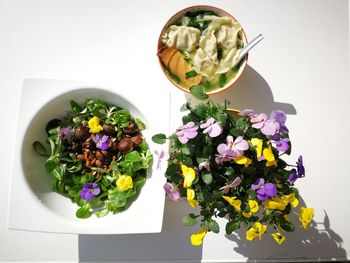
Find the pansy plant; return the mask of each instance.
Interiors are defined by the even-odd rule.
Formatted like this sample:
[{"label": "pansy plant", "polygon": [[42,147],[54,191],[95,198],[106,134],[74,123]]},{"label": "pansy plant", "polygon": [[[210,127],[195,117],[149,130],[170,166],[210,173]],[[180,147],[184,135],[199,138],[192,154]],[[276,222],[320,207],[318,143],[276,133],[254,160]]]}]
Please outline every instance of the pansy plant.
[{"label": "pansy plant", "polygon": [[[263,113],[258,113],[251,109],[242,110],[238,119],[230,115],[227,110],[228,102],[217,104],[209,100],[193,107],[187,102],[181,109],[188,112],[182,118],[182,123],[176,131],[168,137],[163,134],[157,134],[153,136],[154,142],[161,144],[169,140],[170,149],[162,149],[168,153],[166,157],[168,165],[165,175],[167,179],[164,189],[169,199],[176,201],[181,197],[186,200],[191,207],[199,207],[198,214],[192,213],[185,215],[182,221],[185,226],[200,225],[197,231],[190,238],[191,243],[196,246],[202,244],[204,238],[208,232],[219,233],[220,227],[215,218],[224,217],[228,219],[225,229],[227,235],[242,227],[246,227],[246,239],[250,241],[261,238],[266,233],[279,244],[285,243],[286,237],[285,232],[294,231],[294,225],[289,221],[288,216],[298,205],[299,194],[294,185],[298,179],[305,176],[305,169],[301,155],[295,165],[289,165],[281,158],[291,153],[291,142],[289,138],[289,131],[286,125],[287,116],[282,110],[275,110],[269,116]],[[298,211],[292,212],[298,214],[302,229],[307,229],[312,220],[313,209],[303,207]],[[164,156],[163,151],[157,152],[160,162]]]}]

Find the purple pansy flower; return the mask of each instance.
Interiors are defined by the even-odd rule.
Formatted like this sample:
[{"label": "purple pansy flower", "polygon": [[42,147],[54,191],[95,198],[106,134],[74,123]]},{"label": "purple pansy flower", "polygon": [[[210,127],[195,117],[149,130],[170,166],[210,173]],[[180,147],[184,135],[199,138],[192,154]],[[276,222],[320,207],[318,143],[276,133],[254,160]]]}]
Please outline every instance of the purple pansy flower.
[{"label": "purple pansy flower", "polygon": [[260,114],[256,116],[251,118],[251,122],[253,123],[252,127],[258,129],[260,129],[263,134],[267,136],[272,136],[278,132],[279,130],[279,123],[274,119],[269,119],[267,115],[263,113],[260,113]]},{"label": "purple pansy flower", "polygon": [[231,183],[224,186],[218,189],[221,190],[222,190],[224,194],[227,194],[231,188],[234,188],[240,185],[242,181],[240,177],[236,177]]},{"label": "purple pansy flower", "polygon": [[86,183],[83,187],[83,188],[80,192],[81,199],[89,201],[90,200],[91,200],[100,193],[100,187],[95,183]]},{"label": "purple pansy flower", "polygon": [[258,200],[263,201],[267,200],[268,199],[277,195],[277,190],[276,186],[272,183],[266,183],[265,185],[265,181],[263,178],[259,178],[255,183],[251,185],[251,189],[256,190],[257,198]]},{"label": "purple pansy flower", "polygon": [[190,138],[191,139],[192,139],[196,137],[198,133],[197,131],[198,127],[194,125],[196,124],[192,121],[188,123],[179,127],[178,130],[179,131],[175,134],[177,135],[179,140],[182,144],[186,144]]},{"label": "purple pansy flower", "polygon": [[[280,138],[279,134],[276,134],[276,135],[271,138],[273,139],[270,139],[271,142],[279,152],[283,153],[289,150],[290,146],[290,142],[289,138],[285,138],[281,139]],[[276,136],[277,135],[279,136]]]},{"label": "purple pansy flower", "polygon": [[223,127],[221,123],[217,122],[216,121],[213,117],[212,117],[208,119],[207,122],[200,125],[200,128],[204,129],[203,133],[208,133],[209,137],[216,137],[220,135],[223,131]]},{"label": "purple pansy flower", "polygon": [[165,183],[163,187],[165,191],[168,198],[174,201],[178,201],[180,198],[180,194],[177,188],[174,184],[168,182],[166,183]]},{"label": "purple pansy flower", "polygon": [[249,145],[247,141],[243,139],[242,135],[238,137],[233,142],[233,138],[230,134],[226,139],[226,144],[222,143],[223,144],[218,145],[217,150],[219,154],[217,156],[215,160],[217,164],[219,164],[226,161],[230,161],[235,157],[242,156],[244,152],[244,151],[249,149]]},{"label": "purple pansy flower", "polygon": [[256,117],[257,115],[257,114],[254,110],[250,109],[245,109],[239,112],[240,117],[241,116]]},{"label": "purple pansy flower", "polygon": [[97,148],[103,150],[107,150],[109,147],[109,136],[103,135],[102,137],[100,134],[96,134],[93,138],[93,140],[95,143]]},{"label": "purple pansy flower", "polygon": [[270,119],[272,119],[276,120],[279,124],[279,132],[281,132],[287,134],[288,134],[289,130],[288,129],[285,125],[286,119],[286,115],[283,111],[279,110],[275,110],[271,112]]},{"label": "purple pansy flower", "polygon": [[169,153],[165,151],[162,148],[158,153],[158,150],[155,150],[154,153],[158,156],[157,165],[157,169],[160,169],[160,163],[163,161],[167,161],[170,157]]},{"label": "purple pansy flower", "polygon": [[305,175],[305,168],[303,164],[303,159],[302,155],[300,155],[297,162],[297,172],[299,177],[304,177]]},{"label": "purple pansy flower", "polygon": [[211,171],[210,163],[207,159],[206,161],[204,161],[200,163],[199,164],[198,168],[200,169],[198,170],[202,170],[203,168],[207,170],[207,171]]},{"label": "purple pansy flower", "polygon": [[69,140],[73,135],[74,134],[72,130],[71,126],[66,126],[68,127],[62,127],[59,132],[58,134],[59,138],[59,139],[64,140]]},{"label": "purple pansy flower", "polygon": [[289,183],[292,185],[294,185],[295,181],[300,178],[305,177],[305,168],[303,164],[303,159],[301,155],[300,155],[297,162],[296,163],[297,171],[295,171],[295,169],[292,170],[288,178]]},{"label": "purple pansy flower", "polygon": [[295,181],[299,178],[298,174],[294,171],[296,170],[292,170],[292,171],[289,176],[288,179],[288,180],[290,184],[290,185],[294,185]]}]

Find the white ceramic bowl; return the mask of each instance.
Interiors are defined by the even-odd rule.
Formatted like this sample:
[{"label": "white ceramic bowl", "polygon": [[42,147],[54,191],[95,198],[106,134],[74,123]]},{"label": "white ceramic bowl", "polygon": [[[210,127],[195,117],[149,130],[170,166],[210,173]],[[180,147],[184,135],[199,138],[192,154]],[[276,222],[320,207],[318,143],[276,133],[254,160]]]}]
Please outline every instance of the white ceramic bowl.
[{"label": "white ceramic bowl", "polygon": [[[102,218],[91,217],[87,219],[79,219],[75,217],[75,212],[79,207],[69,199],[51,190],[51,178],[46,172],[44,166],[45,158],[38,155],[32,147],[34,141],[44,142],[47,137],[45,130],[46,125],[51,119],[64,117],[70,109],[70,101],[74,100],[80,104],[89,98],[101,99],[129,110],[132,115],[144,121],[147,127],[143,134],[152,151],[156,147],[152,142],[151,137],[156,131],[157,125],[161,131],[163,125],[159,123],[154,110],[145,110],[149,105],[142,104],[138,99],[133,98],[131,88],[118,94],[109,88],[54,80],[26,80],[23,85],[17,132],[17,137],[13,165],[8,223],[9,228],[54,232],[101,234],[161,232],[164,201],[164,192],[162,187],[165,181],[164,170],[157,170],[154,164],[150,170],[145,184],[137,198],[127,210],[115,215],[109,214]],[[166,123],[168,119],[168,113],[157,113],[159,117],[163,117]],[[40,100],[32,95],[41,93]],[[167,107],[163,106],[164,111],[167,112]]]}]

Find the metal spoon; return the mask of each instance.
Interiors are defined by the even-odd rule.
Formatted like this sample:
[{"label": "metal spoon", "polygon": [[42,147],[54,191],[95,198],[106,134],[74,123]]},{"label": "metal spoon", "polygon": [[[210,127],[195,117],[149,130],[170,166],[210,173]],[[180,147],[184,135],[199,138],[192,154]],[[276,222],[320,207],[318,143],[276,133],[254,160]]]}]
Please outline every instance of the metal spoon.
[{"label": "metal spoon", "polygon": [[263,34],[260,34],[257,36],[252,40],[245,46],[241,49],[240,54],[234,65],[234,66],[238,64],[252,48],[257,44],[264,38]]}]

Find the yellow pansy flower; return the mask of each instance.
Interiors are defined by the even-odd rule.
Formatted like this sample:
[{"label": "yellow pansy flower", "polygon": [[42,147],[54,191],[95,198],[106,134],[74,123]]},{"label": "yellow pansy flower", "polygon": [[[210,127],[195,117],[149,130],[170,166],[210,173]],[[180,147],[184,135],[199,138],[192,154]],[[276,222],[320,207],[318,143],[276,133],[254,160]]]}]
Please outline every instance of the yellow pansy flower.
[{"label": "yellow pansy flower", "polygon": [[258,237],[260,240],[263,233],[264,234],[267,228],[267,226],[262,224],[259,222],[255,222],[253,226],[249,229],[247,230],[246,235],[246,239],[250,241],[251,241]]},{"label": "yellow pansy flower", "polygon": [[254,147],[255,149],[257,154],[257,158],[260,158],[262,154],[262,150],[263,142],[261,139],[256,138],[252,138],[250,141],[253,148]]},{"label": "yellow pansy flower", "polygon": [[252,162],[253,161],[249,158],[245,156],[238,156],[234,158],[234,160],[237,164],[244,165],[246,167],[248,167]]},{"label": "yellow pansy flower", "polygon": [[184,179],[183,187],[184,186],[186,188],[190,187],[195,178],[195,172],[193,168],[187,166],[182,164],[181,167],[182,172]]},{"label": "yellow pansy flower", "polygon": [[116,182],[118,188],[122,191],[126,191],[132,188],[133,186],[133,181],[131,176],[125,175],[123,175],[119,177]]},{"label": "yellow pansy flower", "polygon": [[249,200],[248,203],[250,210],[249,212],[242,212],[242,215],[247,218],[250,218],[254,213],[258,212],[259,208],[258,202],[254,200]]},{"label": "yellow pansy flower", "polygon": [[294,208],[298,206],[299,202],[300,201],[296,198],[294,193],[291,193],[291,194],[283,196],[282,195],[282,200],[286,202],[288,204],[290,203],[293,208],[294,206]]},{"label": "yellow pansy flower", "polygon": [[277,166],[277,162],[273,153],[271,146],[268,146],[270,147],[264,149],[263,151],[263,155],[267,161],[266,163],[266,167],[269,167],[275,165],[273,166]]},{"label": "yellow pansy flower", "polygon": [[288,203],[287,204],[284,200],[277,196],[278,197],[274,197],[265,201],[264,204],[267,209],[274,209],[283,211],[286,207]]},{"label": "yellow pansy flower", "polygon": [[314,213],[314,209],[312,208],[301,207],[300,210],[300,212],[299,219],[302,225],[300,226],[304,229],[307,230],[311,221],[312,221]]},{"label": "yellow pansy flower", "polygon": [[192,189],[187,188],[187,200],[189,204],[192,208],[198,205],[199,203],[198,201],[194,199],[195,195],[195,191]]},{"label": "yellow pansy flower", "polygon": [[230,205],[234,207],[237,212],[240,212],[241,210],[240,205],[241,207],[241,201],[236,198],[238,197],[234,197],[224,196],[222,197],[228,202],[229,202]]},{"label": "yellow pansy flower", "polygon": [[196,233],[192,234],[190,238],[191,240],[191,244],[194,246],[198,246],[202,244],[203,239],[208,231],[208,229],[206,228],[202,228]]},{"label": "yellow pansy flower", "polygon": [[274,233],[271,235],[278,244],[281,245],[286,239],[287,238],[280,233],[281,232],[277,232],[275,233]]},{"label": "yellow pansy flower", "polygon": [[92,117],[88,122],[88,125],[90,129],[91,132],[93,133],[97,133],[103,130],[103,128],[100,124],[100,119],[97,117],[96,116]]}]

